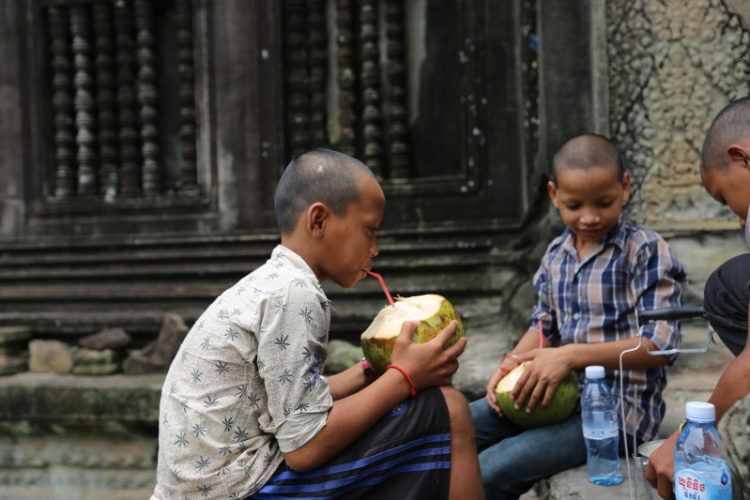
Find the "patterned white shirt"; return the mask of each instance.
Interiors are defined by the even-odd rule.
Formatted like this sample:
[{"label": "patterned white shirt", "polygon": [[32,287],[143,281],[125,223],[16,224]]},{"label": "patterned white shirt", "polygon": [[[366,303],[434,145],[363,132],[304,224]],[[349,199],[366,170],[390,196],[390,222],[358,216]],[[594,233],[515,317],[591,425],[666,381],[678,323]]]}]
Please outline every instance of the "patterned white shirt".
[{"label": "patterned white shirt", "polygon": [[326,358],[331,311],[330,304],[314,273],[299,255],[279,244],[267,262],[219,296],[192,327],[175,358],[166,377],[161,396],[157,482],[152,500],[183,499],[241,499],[252,494],[267,481],[282,461],[281,452],[294,451],[309,441],[325,426],[332,399],[327,380],[322,375]]}]

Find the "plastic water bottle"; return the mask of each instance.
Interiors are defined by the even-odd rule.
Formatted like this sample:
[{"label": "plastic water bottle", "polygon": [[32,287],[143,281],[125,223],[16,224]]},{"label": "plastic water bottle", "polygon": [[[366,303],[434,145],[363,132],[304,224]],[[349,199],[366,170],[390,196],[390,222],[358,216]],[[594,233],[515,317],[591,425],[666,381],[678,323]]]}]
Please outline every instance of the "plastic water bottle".
[{"label": "plastic water bottle", "polygon": [[617,402],[604,378],[604,366],[588,366],[586,370],[586,379],[581,400],[582,408],[583,432],[587,449],[587,474],[589,481],[595,484],[607,486],[620,484],[623,480],[619,455],[619,431],[617,409]]},{"label": "plastic water bottle", "polygon": [[699,402],[687,402],[686,407],[686,424],[683,428],[676,444],[674,461],[675,471],[675,495],[677,499],[704,500],[732,500],[731,473],[726,463],[721,438],[715,426],[715,406],[709,403]]}]

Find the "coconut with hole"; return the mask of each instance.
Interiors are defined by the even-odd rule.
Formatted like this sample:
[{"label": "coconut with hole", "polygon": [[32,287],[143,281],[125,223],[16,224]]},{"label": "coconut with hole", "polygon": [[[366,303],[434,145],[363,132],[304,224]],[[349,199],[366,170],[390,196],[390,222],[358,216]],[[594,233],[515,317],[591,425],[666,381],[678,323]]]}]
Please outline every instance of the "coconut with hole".
[{"label": "coconut with hole", "polygon": [[442,296],[435,294],[422,295],[398,299],[394,302],[394,306],[388,305],[381,310],[367,329],[361,336],[361,344],[364,355],[377,374],[383,374],[390,363],[391,354],[396,340],[404,322],[409,321],[417,322],[417,326],[411,340],[416,343],[423,343],[432,339],[453,321],[457,321],[458,326],[456,331],[444,346],[444,348],[453,344],[466,334],[461,318],[452,304]]}]

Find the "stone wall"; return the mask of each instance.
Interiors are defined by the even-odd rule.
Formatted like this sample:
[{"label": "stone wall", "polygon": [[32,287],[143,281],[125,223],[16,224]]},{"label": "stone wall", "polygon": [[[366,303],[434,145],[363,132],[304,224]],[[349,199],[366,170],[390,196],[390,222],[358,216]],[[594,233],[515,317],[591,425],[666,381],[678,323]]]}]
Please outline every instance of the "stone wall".
[{"label": "stone wall", "polygon": [[84,377],[62,374],[27,373],[9,377],[0,377],[0,466],[0,499],[7,500],[72,500],[97,499],[144,500],[150,496],[155,480],[158,405],[163,375]]}]

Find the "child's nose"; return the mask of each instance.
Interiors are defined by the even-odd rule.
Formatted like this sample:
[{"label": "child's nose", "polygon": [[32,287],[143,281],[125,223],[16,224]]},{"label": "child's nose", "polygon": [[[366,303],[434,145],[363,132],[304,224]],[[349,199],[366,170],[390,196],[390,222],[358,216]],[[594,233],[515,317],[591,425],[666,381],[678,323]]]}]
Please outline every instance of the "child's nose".
[{"label": "child's nose", "polygon": [[377,241],[378,240],[373,239],[373,241],[371,245],[370,250],[371,257],[376,257],[379,253],[379,247]]},{"label": "child's nose", "polygon": [[599,220],[599,216],[598,212],[594,211],[589,211],[585,212],[582,218],[582,222],[589,224],[597,223]]}]

